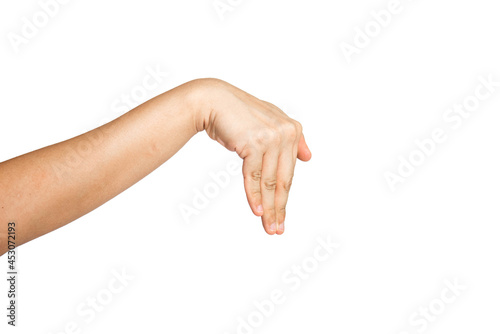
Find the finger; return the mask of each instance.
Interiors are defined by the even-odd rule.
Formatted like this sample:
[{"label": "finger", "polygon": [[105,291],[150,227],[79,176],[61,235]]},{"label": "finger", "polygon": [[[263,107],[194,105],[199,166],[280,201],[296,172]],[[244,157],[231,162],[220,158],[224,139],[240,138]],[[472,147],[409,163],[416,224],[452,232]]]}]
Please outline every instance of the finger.
[{"label": "finger", "polygon": [[282,235],[284,232],[284,224],[286,213],[286,206],[292,182],[296,159],[292,148],[284,153],[282,153],[279,159],[278,165],[277,176],[277,185],[275,193],[275,203],[277,218],[276,218],[278,226],[277,229],[277,234]]},{"label": "finger", "polygon": [[275,234],[277,229],[275,206],[275,193],[277,181],[277,172],[279,153],[277,145],[264,154],[262,168],[261,190],[264,213],[262,217],[263,226],[268,234]]},{"label": "finger", "polygon": [[254,214],[258,216],[262,216],[263,214],[262,198],[261,193],[262,159],[262,154],[255,153],[248,156],[244,159],[243,165],[243,169],[244,185],[247,198],[249,204]]},{"label": "finger", "polygon": [[304,136],[302,135],[299,142],[298,149],[298,159],[302,160],[303,161],[308,161],[311,159],[312,155],[312,154],[306,143]]}]

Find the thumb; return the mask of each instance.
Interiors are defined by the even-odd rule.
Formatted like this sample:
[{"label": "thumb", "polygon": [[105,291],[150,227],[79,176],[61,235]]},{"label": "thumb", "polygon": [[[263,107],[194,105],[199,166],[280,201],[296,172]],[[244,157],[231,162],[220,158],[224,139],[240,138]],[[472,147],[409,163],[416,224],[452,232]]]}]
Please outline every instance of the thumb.
[{"label": "thumb", "polygon": [[312,155],[312,154],[306,143],[304,135],[302,135],[299,141],[298,150],[298,159],[302,160],[303,161],[308,161],[311,159]]}]

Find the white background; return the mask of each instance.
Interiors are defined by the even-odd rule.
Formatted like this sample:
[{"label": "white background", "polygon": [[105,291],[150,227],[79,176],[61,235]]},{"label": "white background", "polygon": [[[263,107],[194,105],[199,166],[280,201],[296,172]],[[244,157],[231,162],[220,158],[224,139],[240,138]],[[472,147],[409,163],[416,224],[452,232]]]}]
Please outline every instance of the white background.
[{"label": "white background", "polygon": [[[490,0],[459,1],[401,0],[401,12],[348,63],[340,47],[342,42],[353,44],[357,26],[361,29],[374,18],[369,13],[387,8],[389,1],[243,0],[221,19],[210,0],[174,1],[71,1],[61,6],[55,16],[16,52],[7,34],[21,34],[24,17],[31,19],[41,8],[37,1],[2,1],[0,5],[0,162],[98,127],[102,120],[116,118],[112,105],[119,97],[137,88],[148,73],[146,69],[158,67],[169,73],[155,90],[148,91],[145,100],[189,80],[201,77],[218,77],[275,104],[300,121],[314,157],[309,163],[298,163],[288,209],[285,235],[268,237],[246,202],[241,175],[236,175],[188,225],[179,210],[181,203],[191,206],[196,189],[201,190],[212,181],[208,172],[221,172],[237,156],[199,133],[175,157],[135,186],[83,218],[19,248],[19,301],[17,333],[64,333],[67,325],[75,321],[81,333],[385,333],[496,333],[500,330],[499,211],[500,162],[498,158],[500,87],[456,130],[442,119],[446,110],[474,93],[481,75],[500,79],[500,58],[498,4]],[[449,138],[393,192],[383,174],[397,171],[399,156],[407,157],[417,148],[414,141],[429,138],[436,126],[445,130]],[[123,270],[134,277],[91,322],[77,313],[78,306],[105,290],[115,271]],[[284,279],[293,264],[308,263],[321,237],[339,241],[340,247],[305,278],[296,291]],[[437,307],[446,279],[466,286],[465,290],[424,328],[409,321],[420,308]],[[286,293],[286,299],[255,328],[238,331],[239,317],[246,320],[256,309],[254,302],[268,299],[275,288]],[[0,280],[1,333],[11,332],[6,323],[7,283]],[[7,272],[7,258],[1,257],[0,269]]]}]

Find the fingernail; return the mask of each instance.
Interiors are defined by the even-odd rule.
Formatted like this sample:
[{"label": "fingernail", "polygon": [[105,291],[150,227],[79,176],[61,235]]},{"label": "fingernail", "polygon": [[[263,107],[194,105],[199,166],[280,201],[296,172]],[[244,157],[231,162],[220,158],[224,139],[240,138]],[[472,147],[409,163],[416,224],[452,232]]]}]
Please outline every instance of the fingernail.
[{"label": "fingernail", "polygon": [[263,212],[263,208],[262,205],[259,205],[257,208],[257,212],[262,213]]},{"label": "fingernail", "polygon": [[270,227],[270,231],[273,233],[277,232],[276,231],[276,225],[274,222]]},{"label": "fingernail", "polygon": [[282,223],[280,223],[279,227],[279,231],[281,234],[284,230],[284,224]]}]

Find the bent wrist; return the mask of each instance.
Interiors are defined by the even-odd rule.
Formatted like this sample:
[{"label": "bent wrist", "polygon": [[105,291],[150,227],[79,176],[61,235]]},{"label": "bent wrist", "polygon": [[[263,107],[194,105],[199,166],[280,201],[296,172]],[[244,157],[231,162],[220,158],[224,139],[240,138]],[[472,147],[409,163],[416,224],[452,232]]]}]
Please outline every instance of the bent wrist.
[{"label": "bent wrist", "polygon": [[217,97],[217,93],[222,87],[225,81],[213,78],[203,78],[199,79],[196,79],[187,83],[187,98],[190,110],[193,114],[193,119],[197,133],[206,130],[209,124],[210,120],[214,118],[215,104]]}]

